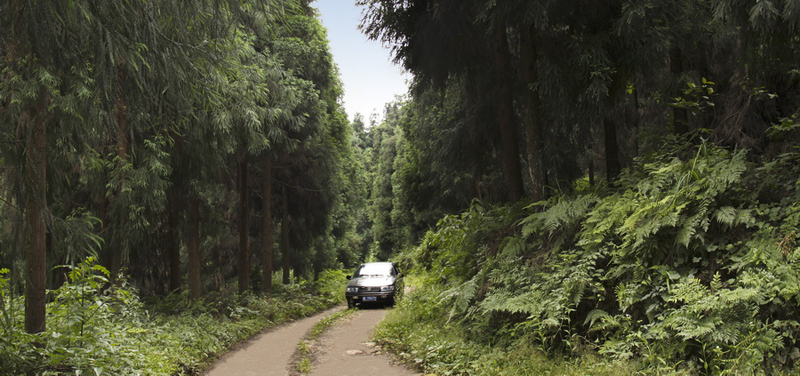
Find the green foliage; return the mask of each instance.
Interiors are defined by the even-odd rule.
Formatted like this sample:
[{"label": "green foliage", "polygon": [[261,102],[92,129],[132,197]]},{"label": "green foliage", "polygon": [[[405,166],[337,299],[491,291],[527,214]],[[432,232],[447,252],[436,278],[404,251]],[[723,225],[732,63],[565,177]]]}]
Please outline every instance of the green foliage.
[{"label": "green foliage", "polygon": [[329,269],[322,272],[315,283],[316,288],[319,292],[319,294],[332,302],[345,302],[345,297],[346,283],[344,283],[348,272],[344,270],[335,270]]},{"label": "green foliage", "polygon": [[699,85],[692,82],[687,82],[687,87],[683,92],[683,96],[674,98],[674,102],[670,105],[676,108],[685,109],[694,112],[700,112],[706,110],[710,107],[714,107],[713,97],[716,93],[714,87],[715,83],[707,80],[706,78],[702,78],[702,81]]},{"label": "green foliage", "polygon": [[[230,294],[209,295],[203,300],[191,300],[187,293],[174,294],[144,303],[139,300],[137,291],[120,278],[110,285],[108,271],[90,258],[77,266],[69,267],[69,282],[52,292],[53,302],[48,305],[48,327],[46,332],[35,335],[23,333],[22,324],[22,298],[10,299],[6,273],[0,274],[0,294],[2,298],[2,335],[0,339],[0,373],[13,375],[31,372],[43,375],[77,374],[160,375],[197,374],[231,346],[271,326],[320,311],[338,303],[341,298],[330,292],[321,295],[315,291],[326,291],[331,282],[318,286],[306,283],[288,286],[271,297]],[[323,273],[341,281],[343,273],[336,271]]]},{"label": "green foliage", "polygon": [[631,363],[620,361],[612,361],[601,359],[595,355],[587,353],[572,359],[553,358],[549,356],[527,339],[500,346],[477,340],[469,335],[471,329],[459,323],[447,322],[446,318],[449,308],[437,298],[436,285],[425,285],[407,295],[376,329],[375,336],[382,346],[395,352],[403,361],[428,373],[447,375],[533,375],[541,374],[556,375],[630,375],[636,370]]},{"label": "green foliage", "polygon": [[[800,268],[796,236],[800,220],[798,213],[800,164],[795,153],[759,164],[748,161],[746,151],[729,152],[703,143],[696,147],[678,146],[673,151],[651,157],[624,174],[617,189],[611,192],[563,195],[529,206],[523,211],[508,208],[486,209],[476,204],[462,215],[445,217],[420,245],[400,257],[422,275],[425,286],[399,306],[396,321],[381,336],[402,351],[416,351],[412,357],[427,367],[447,367],[455,373],[466,373],[465,364],[476,364],[480,348],[512,349],[520,343],[533,344],[548,356],[569,356],[572,362],[595,353],[619,361],[634,361],[645,373],[766,374],[792,371],[800,354],[797,341],[800,313]],[[444,324],[450,326],[461,348],[437,350],[439,346],[454,346],[436,341]]]},{"label": "green foliage", "polygon": [[519,209],[503,207],[487,209],[478,202],[474,202],[470,209],[459,215],[447,215],[439,221],[436,231],[428,232],[420,245],[399,256],[400,261],[405,269],[436,270],[432,275],[436,282],[448,283],[446,282],[462,283],[467,282],[479,269],[483,261],[496,254],[503,245],[504,236],[510,235],[509,229],[519,215]]}]

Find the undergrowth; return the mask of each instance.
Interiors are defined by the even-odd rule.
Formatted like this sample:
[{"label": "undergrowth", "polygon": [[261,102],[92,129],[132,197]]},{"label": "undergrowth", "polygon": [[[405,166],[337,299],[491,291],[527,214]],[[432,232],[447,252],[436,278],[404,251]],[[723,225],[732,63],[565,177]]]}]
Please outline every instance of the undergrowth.
[{"label": "undergrowth", "polygon": [[624,174],[614,189],[587,189],[526,206],[487,208],[477,203],[463,214],[446,217],[425,237],[421,245],[403,253],[398,261],[423,277],[423,286],[401,304],[379,333],[382,341],[403,353],[408,360],[438,374],[532,374],[556,364],[554,374],[581,374],[585,364],[598,364],[604,370],[591,370],[591,374],[620,374],[634,369],[647,374],[786,374],[795,372],[800,353],[800,259],[796,236],[800,222],[800,158],[794,152],[759,164],[749,160],[745,151],[732,152],[705,145],[689,147],[677,144],[668,152],[646,159]]},{"label": "undergrowth", "polygon": [[186,293],[178,293],[145,302],[140,301],[136,290],[120,277],[110,284],[108,271],[90,259],[78,266],[70,267],[69,282],[51,293],[53,300],[47,307],[47,330],[39,334],[26,334],[22,327],[23,302],[21,298],[10,299],[4,273],[0,273],[0,286],[2,317],[0,343],[0,375],[35,374],[42,375],[197,375],[232,346],[271,326],[293,319],[306,316],[341,302],[343,296],[328,279],[342,280],[344,273],[337,271],[322,273],[319,285],[304,282],[292,285],[276,285],[276,292],[269,297],[252,294],[215,293],[193,302]]},{"label": "undergrowth", "polygon": [[467,334],[472,330],[461,323],[446,320],[450,308],[441,304],[434,285],[428,285],[405,296],[394,310],[390,311],[375,331],[375,335],[382,347],[392,352],[408,365],[436,375],[471,375],[500,376],[537,375],[572,376],[594,375],[601,376],[628,376],[637,371],[633,363],[603,359],[595,353],[582,351],[569,358],[559,354],[551,354],[544,351],[532,340],[528,338],[504,344],[501,338],[479,340]]}]

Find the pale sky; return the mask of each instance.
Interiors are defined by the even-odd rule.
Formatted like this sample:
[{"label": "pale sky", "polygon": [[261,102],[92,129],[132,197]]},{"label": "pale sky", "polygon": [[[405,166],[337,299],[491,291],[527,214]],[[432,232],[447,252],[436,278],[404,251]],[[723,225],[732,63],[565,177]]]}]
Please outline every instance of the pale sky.
[{"label": "pale sky", "polygon": [[408,90],[406,81],[410,79],[409,75],[404,73],[401,67],[393,63],[389,49],[383,47],[380,42],[371,41],[357,29],[361,18],[361,7],[357,7],[354,0],[318,0],[311,4],[320,11],[322,23],[327,28],[331,51],[338,67],[344,87],[344,106],[350,121],[357,112],[362,114],[368,127],[371,114],[376,113],[382,118],[384,105],[394,100],[396,95],[405,95]]}]

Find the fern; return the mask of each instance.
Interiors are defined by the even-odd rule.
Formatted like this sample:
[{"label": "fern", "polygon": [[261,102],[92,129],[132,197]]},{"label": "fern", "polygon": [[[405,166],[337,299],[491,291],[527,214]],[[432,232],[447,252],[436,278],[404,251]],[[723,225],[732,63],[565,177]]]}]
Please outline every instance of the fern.
[{"label": "fern", "polygon": [[640,283],[632,282],[627,282],[629,283],[619,284],[615,289],[615,294],[619,307],[622,312],[626,312],[631,306],[641,301],[642,296],[641,289],[644,286]]},{"label": "fern", "polygon": [[600,309],[594,309],[588,313],[584,321],[584,325],[588,324],[590,328],[594,326],[595,322],[601,319],[606,319],[611,316],[607,312]]},{"label": "fern", "polygon": [[[598,197],[593,194],[587,194],[574,199],[569,199],[562,197],[557,197],[553,199],[554,203],[550,205],[544,210],[540,212],[535,212],[523,219],[521,223],[523,237],[528,238],[535,234],[540,234],[544,233],[551,235],[564,227],[573,225],[583,218],[591,207],[598,201]],[[534,204],[525,209],[529,210],[544,205]]]},{"label": "fern", "polygon": [[[760,364],[774,371],[787,364],[769,360],[772,353],[787,359],[795,337],[799,311],[786,308],[800,305],[800,256],[791,234],[800,230],[800,196],[797,176],[773,177],[781,171],[800,171],[797,159],[782,160],[782,167],[757,168],[746,161],[746,151],[730,152],[702,144],[687,162],[675,156],[659,156],[656,161],[627,172],[616,191],[606,195],[560,196],[527,207],[516,221],[514,211],[476,207],[460,215],[446,218],[413,254],[438,273],[432,279],[442,285],[440,318],[458,322],[480,338],[510,333],[537,344],[546,351],[570,349],[575,338],[584,338],[598,344],[601,353],[625,359],[641,356],[646,372],[669,372],[675,364],[692,371],[746,373],[750,364]],[[782,197],[763,205],[756,200],[778,184]],[[753,188],[754,174],[769,176],[762,185]]]},{"label": "fern", "polygon": [[483,277],[477,274],[474,278],[451,289],[444,291],[440,296],[441,300],[451,301],[451,306],[448,321],[456,318],[465,316],[469,313],[469,309],[478,294],[480,283]]}]

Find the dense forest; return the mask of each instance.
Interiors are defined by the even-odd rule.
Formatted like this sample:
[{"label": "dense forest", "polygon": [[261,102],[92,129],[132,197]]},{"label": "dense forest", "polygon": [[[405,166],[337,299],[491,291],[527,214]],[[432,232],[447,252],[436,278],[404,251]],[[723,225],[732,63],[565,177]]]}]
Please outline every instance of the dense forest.
[{"label": "dense forest", "polygon": [[800,3],[791,0],[583,1],[360,0],[366,8],[361,28],[370,38],[384,42],[414,78],[409,100],[387,110],[385,123],[372,130],[381,141],[370,204],[383,202],[371,232],[383,253],[402,250],[395,258],[419,278],[418,289],[403,301],[378,334],[384,343],[426,370],[438,374],[771,374],[795,373],[800,353],[800,270],[796,238],[800,217],[800,165],[797,121],[800,109]]},{"label": "dense forest", "polygon": [[[324,30],[310,1],[278,0],[184,2],[139,0],[119,2],[74,1],[64,2],[13,0],[0,3],[0,117],[1,131],[0,280],[3,335],[0,368],[8,374],[102,370],[116,374],[137,374],[120,360],[140,339],[123,336],[146,319],[151,312],[174,313],[193,309],[232,319],[244,314],[226,305],[243,304],[258,313],[246,295],[257,291],[266,297],[319,278],[324,270],[350,268],[363,257],[357,230],[365,211],[363,163],[341,102],[342,89]],[[266,320],[297,309],[292,304],[320,305],[296,301],[310,291],[294,289],[285,302],[264,299]],[[159,328],[139,327],[139,332],[169,334],[169,324]],[[145,311],[138,302],[160,297],[166,298]],[[112,321],[128,312],[133,318],[119,326]],[[219,330],[208,323],[195,336]],[[101,354],[90,343],[112,349]],[[223,303],[202,305],[217,298]]]},{"label": "dense forest", "polygon": [[313,0],[126,1],[122,2],[10,0],[0,4],[0,300],[0,369],[10,373],[193,374],[227,346],[201,347],[220,341],[233,342],[283,318],[336,304],[346,269],[368,260],[400,261],[415,286],[377,333],[381,342],[420,367],[440,374],[631,374],[773,374],[794,372],[800,353],[800,263],[796,235],[800,221],[800,66],[800,2],[793,0],[583,0],[577,1],[363,0],[362,33],[390,48],[396,62],[413,75],[412,89],[378,114],[347,116],[342,105],[342,86]]}]

